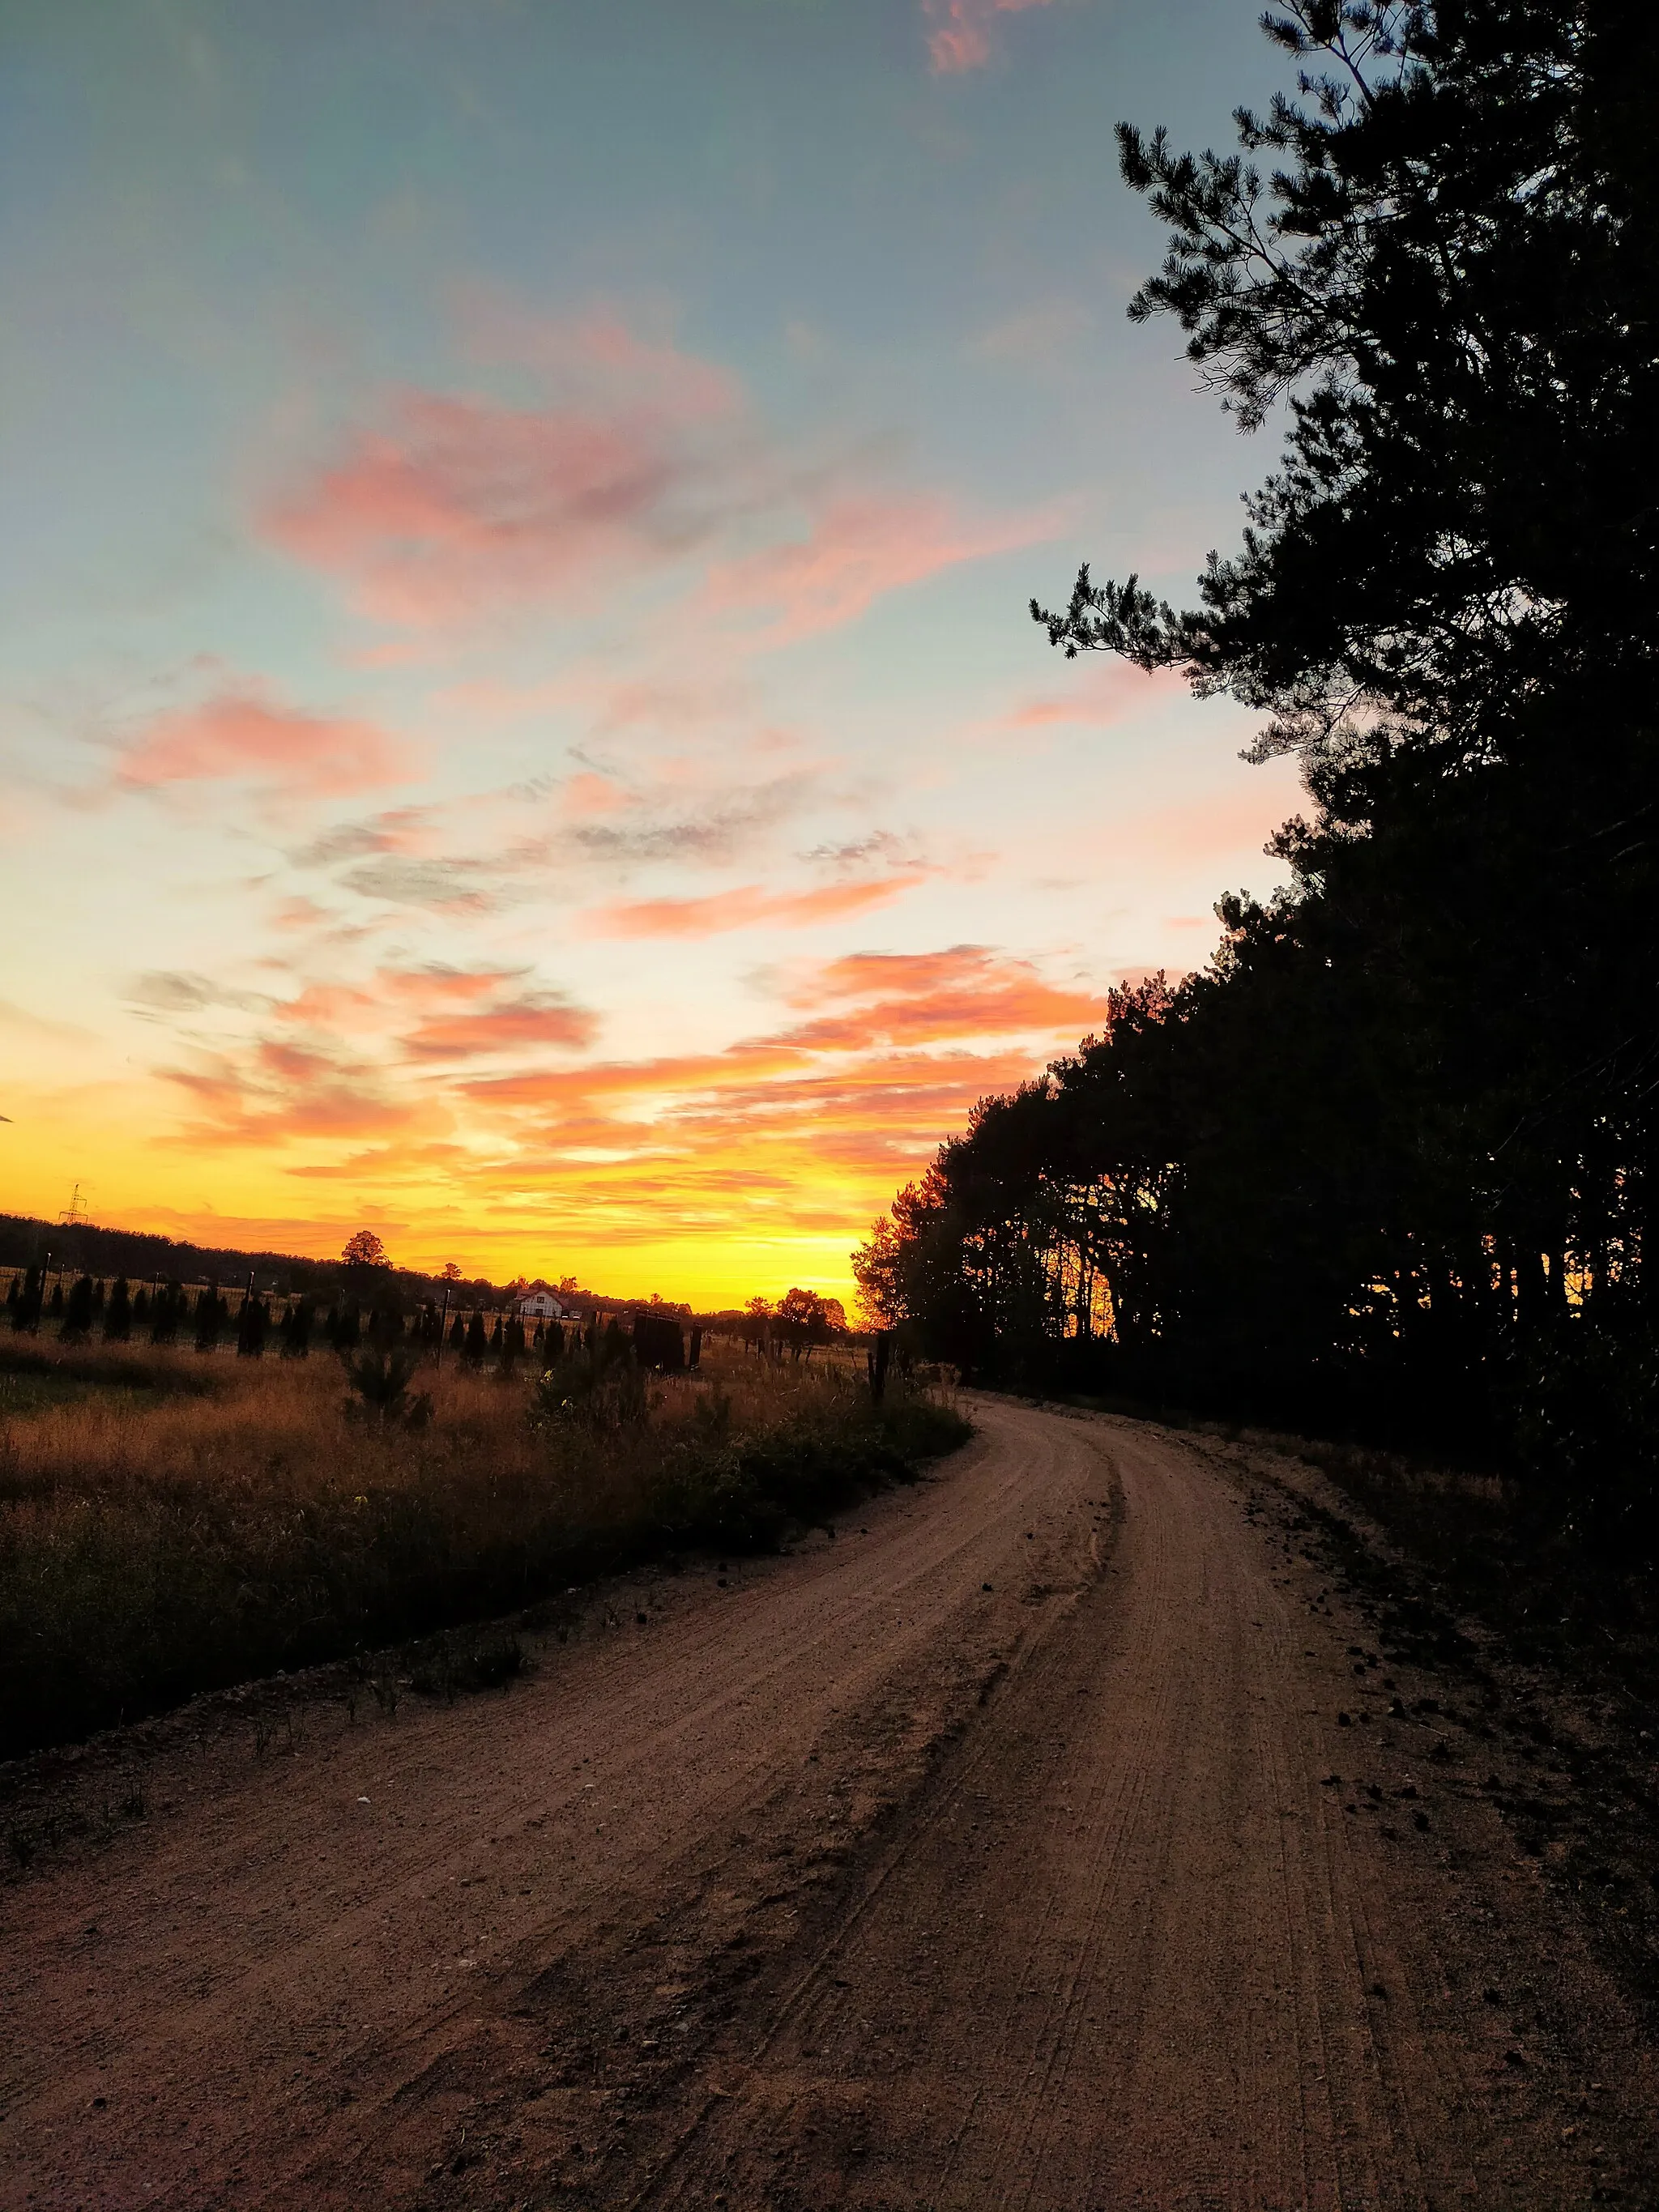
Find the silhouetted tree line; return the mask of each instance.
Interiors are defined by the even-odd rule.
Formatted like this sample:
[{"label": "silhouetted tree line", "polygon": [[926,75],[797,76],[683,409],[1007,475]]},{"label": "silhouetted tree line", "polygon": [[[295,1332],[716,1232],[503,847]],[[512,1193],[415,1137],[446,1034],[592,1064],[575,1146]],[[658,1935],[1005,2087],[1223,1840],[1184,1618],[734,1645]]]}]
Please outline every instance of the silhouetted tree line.
[{"label": "silhouetted tree line", "polygon": [[1478,1448],[1531,1470],[1605,1534],[1659,1536],[1659,1253],[1649,1266],[1659,1055],[1658,598],[1656,24],[1650,9],[1559,0],[1379,6],[1310,0],[1263,20],[1298,65],[1299,93],[1239,118],[1240,155],[1190,156],[1120,125],[1121,170],[1170,229],[1168,258],[1129,312],[1176,315],[1202,375],[1249,428],[1279,412],[1287,427],[1279,468],[1249,501],[1242,550],[1209,561],[1190,611],[1082,571],[1067,608],[1031,611],[1067,655],[1103,649],[1240,699],[1266,718],[1255,756],[1297,755],[1310,803],[1273,841],[1289,881],[1272,899],[1223,898],[1221,948],[1202,974],[1116,992],[1104,1030],[1012,1097],[987,1099],[856,1257],[866,1303],[968,1370]]},{"label": "silhouetted tree line", "polygon": [[[414,1270],[347,1258],[324,1260],[275,1252],[204,1247],[145,1232],[130,1231],[81,1223],[71,1225],[0,1213],[0,1267],[39,1268],[50,1258],[52,1270],[88,1273],[95,1282],[114,1276],[153,1285],[158,1280],[243,1284],[252,1271],[264,1291],[286,1296],[307,1294],[326,1304],[348,1290],[362,1294],[369,1283],[384,1278],[406,1308],[426,1298],[442,1299],[447,1279]],[[495,1306],[508,1300],[513,1288],[457,1275],[449,1280],[453,1303]]]}]

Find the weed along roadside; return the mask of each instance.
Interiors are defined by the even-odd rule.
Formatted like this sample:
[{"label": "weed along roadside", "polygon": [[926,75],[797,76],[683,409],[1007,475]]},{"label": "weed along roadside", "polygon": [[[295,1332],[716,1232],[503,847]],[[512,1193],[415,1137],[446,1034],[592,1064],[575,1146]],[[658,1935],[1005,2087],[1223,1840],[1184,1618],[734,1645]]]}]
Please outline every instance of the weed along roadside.
[{"label": "weed along roadside", "polygon": [[[0,1754],[10,1759],[167,1709],[198,1693],[487,1621],[600,1576],[684,1549],[764,1550],[957,1446],[970,1431],[956,1408],[929,1389],[891,1391],[878,1407],[851,1367],[757,1361],[717,1339],[694,1374],[647,1374],[624,1345],[575,1349],[540,1376],[459,1363],[416,1370],[373,1350],[336,1359],[216,1361],[208,1374],[189,1352],[163,1347],[88,1356],[34,1342],[0,1358]],[[456,1636],[428,1661],[435,1686],[452,1691],[515,1671],[509,1637]],[[364,1696],[380,1675],[362,1661]]]}]

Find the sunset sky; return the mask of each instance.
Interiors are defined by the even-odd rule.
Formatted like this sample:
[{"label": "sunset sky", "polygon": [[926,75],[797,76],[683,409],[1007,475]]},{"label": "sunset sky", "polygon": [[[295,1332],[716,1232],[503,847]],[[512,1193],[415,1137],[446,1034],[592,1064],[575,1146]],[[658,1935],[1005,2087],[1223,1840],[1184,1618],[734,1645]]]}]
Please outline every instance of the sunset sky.
[{"label": "sunset sky", "polygon": [[367,1223],[400,1261],[722,1303],[802,1283],[850,1298],[848,1249],[982,1092],[1012,1085],[1090,1029],[1114,980],[1207,957],[1220,890],[1275,880],[1261,841],[1296,803],[1290,770],[1243,765],[1249,716],[1109,663],[1064,663],[1024,612],[1030,595],[1063,601],[1079,559],[1182,598],[1273,454],[1229,426],[1161,323],[1136,330],[1122,312],[1162,238],[1117,179],[1110,125],[1124,115],[1203,145],[1279,80],[1249,0],[125,0],[8,9],[0,88],[0,468],[8,488],[0,718],[10,957],[0,992],[0,1207],[56,1217],[78,1180],[95,1220],[325,1255]]}]

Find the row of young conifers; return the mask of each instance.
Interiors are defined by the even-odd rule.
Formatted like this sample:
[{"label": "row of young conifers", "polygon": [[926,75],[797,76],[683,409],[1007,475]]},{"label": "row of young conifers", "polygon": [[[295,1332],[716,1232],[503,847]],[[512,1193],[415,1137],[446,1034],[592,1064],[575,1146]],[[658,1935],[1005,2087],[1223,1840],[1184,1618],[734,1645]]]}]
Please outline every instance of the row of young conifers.
[{"label": "row of young conifers", "polygon": [[[241,1356],[258,1358],[273,1347],[287,1357],[305,1358],[318,1341],[336,1352],[349,1352],[366,1338],[386,1346],[404,1340],[440,1357],[445,1349],[471,1361],[517,1362],[531,1353],[561,1357],[567,1333],[562,1322],[533,1318],[529,1329],[518,1313],[422,1302],[407,1316],[398,1302],[371,1298],[367,1304],[347,1293],[327,1301],[307,1295],[272,1296],[252,1289],[228,1292],[215,1283],[191,1286],[165,1279],[134,1286],[123,1276],[108,1282],[88,1273],[52,1277],[39,1267],[14,1271],[6,1294],[6,1311],[14,1333],[37,1334],[48,1323],[64,1343],[148,1341],[157,1346],[188,1342],[204,1353],[231,1343]],[[656,1332],[653,1364],[684,1364],[684,1331],[655,1316],[641,1316]],[[682,1349],[678,1362],[669,1347],[665,1329],[672,1328]]]},{"label": "row of young conifers", "polygon": [[[391,1267],[374,1271],[383,1279],[364,1291],[267,1293],[256,1291],[252,1273],[245,1291],[227,1292],[216,1282],[191,1285],[161,1276],[147,1284],[31,1266],[12,1271],[4,1298],[13,1332],[39,1335],[44,1322],[65,1343],[149,1341],[155,1346],[188,1342],[206,1353],[230,1343],[241,1356],[258,1358],[273,1346],[288,1357],[306,1358],[318,1340],[337,1352],[349,1352],[366,1339],[385,1348],[407,1342],[441,1363],[446,1352],[477,1364],[516,1364],[528,1355],[550,1364],[579,1341],[592,1349],[594,1331],[622,1327],[642,1364],[668,1372],[696,1366],[707,1326],[684,1308],[590,1300],[585,1312],[556,1320],[510,1304],[486,1306],[404,1295]],[[714,1316],[754,1351],[799,1358],[822,1346],[855,1340],[838,1302],[796,1286],[775,1303],[757,1296],[741,1314]]]}]

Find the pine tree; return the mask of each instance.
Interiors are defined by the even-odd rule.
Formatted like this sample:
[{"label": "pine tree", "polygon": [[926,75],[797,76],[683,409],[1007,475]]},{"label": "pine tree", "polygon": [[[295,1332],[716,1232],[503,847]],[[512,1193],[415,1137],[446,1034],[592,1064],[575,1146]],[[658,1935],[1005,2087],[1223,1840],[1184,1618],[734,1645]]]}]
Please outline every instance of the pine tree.
[{"label": "pine tree", "polygon": [[94,1284],[90,1276],[83,1275],[76,1279],[64,1311],[62,1340],[67,1343],[78,1343],[85,1340],[90,1334],[94,1316]]},{"label": "pine tree", "polygon": [[194,1317],[196,1349],[202,1352],[210,1352],[216,1349],[227,1316],[226,1307],[215,1285],[209,1285],[201,1291],[197,1300]]},{"label": "pine tree", "polygon": [[464,1343],[464,1357],[469,1365],[482,1366],[488,1352],[489,1344],[482,1312],[475,1310],[469,1323]]},{"label": "pine tree", "polygon": [[401,1344],[405,1334],[404,1318],[400,1312],[386,1304],[379,1304],[371,1311],[368,1334],[370,1343],[380,1349],[389,1350]]},{"label": "pine tree", "polygon": [[125,1277],[117,1279],[111,1291],[104,1316],[103,1334],[106,1342],[126,1342],[131,1337],[135,1315],[126,1280]]},{"label": "pine tree", "polygon": [[133,1296],[131,1310],[131,1322],[135,1328],[147,1326],[150,1314],[150,1298],[147,1288],[141,1284]]},{"label": "pine tree", "polygon": [[262,1298],[249,1293],[243,1299],[238,1320],[237,1351],[239,1357],[257,1358],[263,1357],[269,1320],[268,1311]]},{"label": "pine tree", "polygon": [[158,1285],[151,1310],[150,1333],[151,1343],[158,1346],[171,1345],[176,1340],[182,1317],[183,1291],[177,1283],[167,1279]]}]

